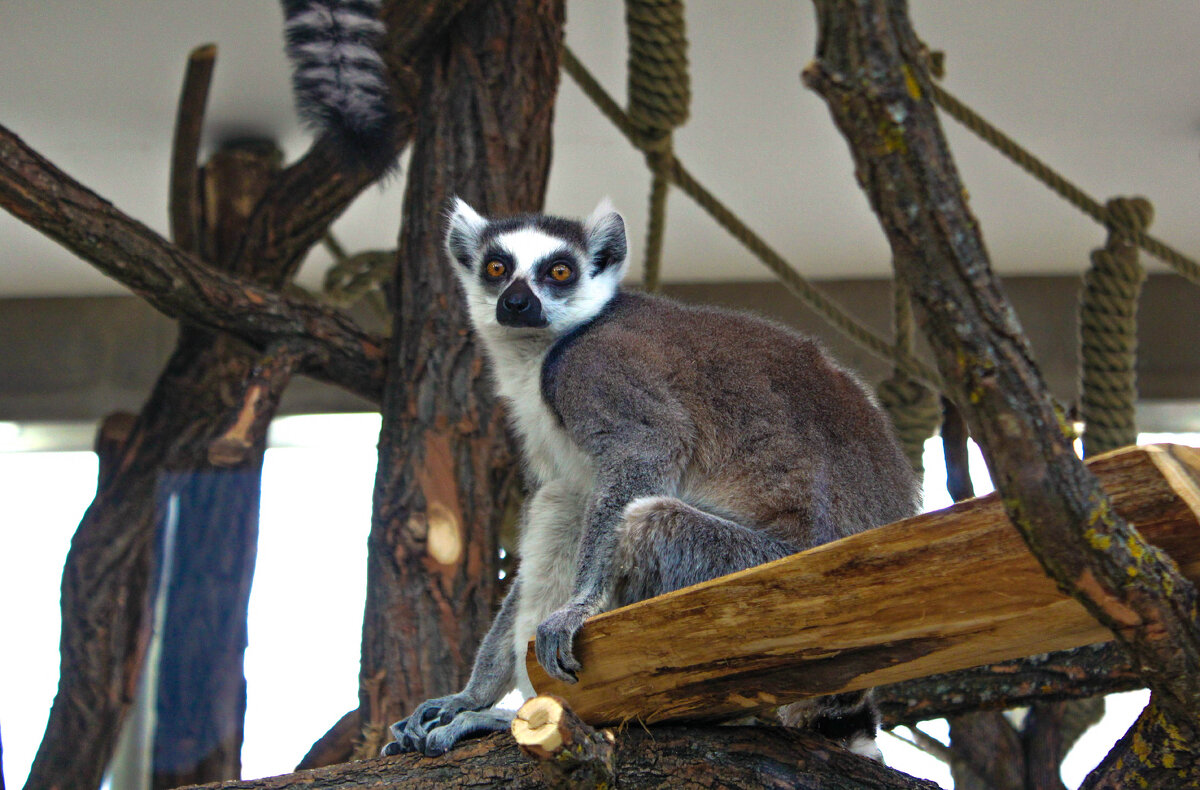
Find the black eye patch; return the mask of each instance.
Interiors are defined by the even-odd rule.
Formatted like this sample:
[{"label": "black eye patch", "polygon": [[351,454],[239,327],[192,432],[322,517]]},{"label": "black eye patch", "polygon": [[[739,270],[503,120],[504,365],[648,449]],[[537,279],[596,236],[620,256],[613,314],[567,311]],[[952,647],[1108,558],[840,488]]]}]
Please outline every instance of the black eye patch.
[{"label": "black eye patch", "polygon": [[580,274],[580,264],[576,256],[569,251],[564,249],[542,258],[534,267],[534,274],[536,279],[554,286],[563,287],[573,285],[578,281]]},{"label": "black eye patch", "polygon": [[486,285],[493,286],[498,285],[508,280],[516,269],[515,262],[510,254],[498,247],[494,247],[487,250],[482,258],[479,272],[482,282]]}]

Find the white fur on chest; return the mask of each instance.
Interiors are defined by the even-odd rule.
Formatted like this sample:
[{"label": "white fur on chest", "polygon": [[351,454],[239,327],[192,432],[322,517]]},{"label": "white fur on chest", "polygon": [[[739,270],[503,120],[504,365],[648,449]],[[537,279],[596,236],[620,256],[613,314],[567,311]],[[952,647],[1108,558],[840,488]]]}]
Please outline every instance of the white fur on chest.
[{"label": "white fur on chest", "polygon": [[591,478],[593,473],[591,460],[575,444],[561,426],[557,417],[544,400],[541,387],[543,363],[549,350],[498,343],[489,344],[498,393],[503,399],[534,484],[539,486],[556,479],[567,478],[583,481]]},{"label": "white fur on chest", "polygon": [[513,645],[517,684],[526,698],[534,693],[525,670],[525,650],[539,623],[569,601],[574,588],[578,550],[588,496],[594,477],[593,462],[571,440],[544,399],[541,386],[543,364],[550,347],[544,340],[527,344],[485,335],[497,390],[502,399],[519,442],[533,489],[519,536],[520,565],[518,569],[521,591],[513,626]]}]

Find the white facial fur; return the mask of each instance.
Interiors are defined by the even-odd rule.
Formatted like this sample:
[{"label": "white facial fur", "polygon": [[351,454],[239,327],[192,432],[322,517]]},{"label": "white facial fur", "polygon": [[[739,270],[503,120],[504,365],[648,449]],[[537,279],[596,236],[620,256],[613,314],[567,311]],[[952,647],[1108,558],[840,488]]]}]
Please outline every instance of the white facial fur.
[{"label": "white facial fur", "polygon": [[[597,274],[590,262],[594,250],[580,248],[577,244],[550,234],[535,226],[521,227],[495,237],[491,242],[509,255],[515,266],[508,283],[525,279],[540,302],[549,326],[533,330],[502,327],[496,319],[497,290],[484,285],[479,275],[482,253],[478,243],[488,222],[461,199],[457,199],[451,213],[447,248],[464,291],[473,324],[482,333],[500,332],[514,337],[541,334],[549,339],[562,335],[595,316],[615,294],[627,268],[627,256],[623,255]],[[534,266],[548,256],[565,248],[571,252],[570,258],[578,270],[578,280],[573,287],[562,289],[539,281],[532,276]],[[623,220],[604,199],[584,224],[588,246],[601,242],[603,234],[615,228],[623,232]],[[462,257],[469,254],[469,266],[462,265]]]}]

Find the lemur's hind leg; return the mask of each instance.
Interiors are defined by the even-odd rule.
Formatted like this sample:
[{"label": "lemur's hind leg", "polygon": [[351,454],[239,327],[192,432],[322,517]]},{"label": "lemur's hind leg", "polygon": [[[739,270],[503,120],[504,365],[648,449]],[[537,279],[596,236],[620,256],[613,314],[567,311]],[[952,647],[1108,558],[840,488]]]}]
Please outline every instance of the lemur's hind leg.
[{"label": "lemur's hind leg", "polygon": [[635,500],[626,507],[620,528],[617,575],[614,602],[622,606],[796,553],[796,547],[755,530],[701,510],[673,497],[647,497]]},{"label": "lemur's hind leg", "polygon": [[[625,605],[780,558],[798,551],[794,546],[747,527],[703,511],[671,496],[637,499],[626,507],[620,533],[615,604]],[[868,689],[806,700],[780,708],[776,714],[784,725],[804,727],[839,742],[855,753],[883,762],[875,741],[880,716]]]}]

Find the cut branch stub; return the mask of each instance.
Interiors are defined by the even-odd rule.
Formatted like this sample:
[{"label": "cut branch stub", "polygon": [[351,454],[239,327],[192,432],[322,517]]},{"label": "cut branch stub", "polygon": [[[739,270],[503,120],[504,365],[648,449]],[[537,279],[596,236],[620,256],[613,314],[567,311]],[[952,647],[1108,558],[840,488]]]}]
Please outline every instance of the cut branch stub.
[{"label": "cut branch stub", "polygon": [[549,694],[532,698],[524,703],[517,713],[512,724],[513,737],[524,753],[540,761],[542,773],[548,785],[553,788],[585,788],[612,787],[615,782],[615,739],[611,731],[598,732],[582,721],[561,698]]},{"label": "cut branch stub", "polygon": [[207,100],[217,52],[216,44],[205,44],[192,50],[189,56],[178,106],[172,148],[168,209],[172,240],[179,248],[192,253],[198,252],[201,214],[197,172],[199,149]]}]

